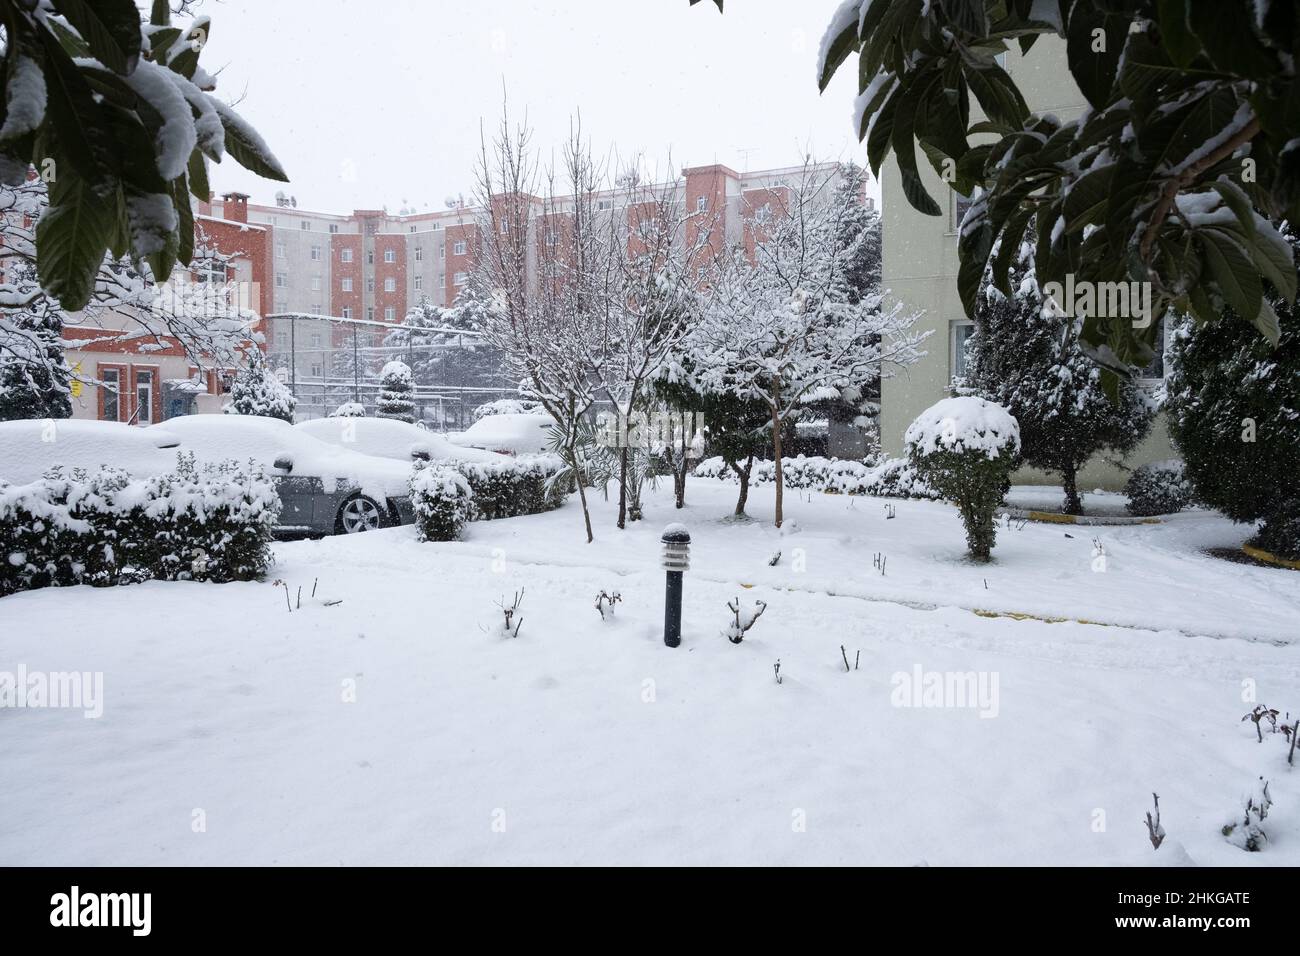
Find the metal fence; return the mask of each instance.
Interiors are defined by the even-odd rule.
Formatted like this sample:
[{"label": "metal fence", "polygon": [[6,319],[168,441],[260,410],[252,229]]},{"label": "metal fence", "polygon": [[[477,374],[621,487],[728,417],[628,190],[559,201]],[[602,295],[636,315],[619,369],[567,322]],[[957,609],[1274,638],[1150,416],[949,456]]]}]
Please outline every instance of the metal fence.
[{"label": "metal fence", "polygon": [[[269,365],[298,400],[297,416],[300,420],[327,416],[343,403],[356,402],[364,406],[368,415],[374,415],[381,387],[379,372],[385,363],[398,358],[414,368],[418,358],[432,352],[462,349],[481,341],[476,335],[455,329],[421,328],[423,333],[443,333],[446,342],[384,346],[385,337],[402,326],[370,320],[296,312],[281,312],[265,315]],[[454,381],[417,381],[412,396],[417,420],[442,430],[462,430],[472,422],[473,409],[493,399],[517,397],[517,387],[502,373],[497,383]]]}]

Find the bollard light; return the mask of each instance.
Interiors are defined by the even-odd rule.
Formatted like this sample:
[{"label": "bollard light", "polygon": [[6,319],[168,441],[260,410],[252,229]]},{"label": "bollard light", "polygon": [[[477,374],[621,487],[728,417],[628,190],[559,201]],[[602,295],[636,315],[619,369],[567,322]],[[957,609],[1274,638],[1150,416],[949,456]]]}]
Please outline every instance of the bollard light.
[{"label": "bollard light", "polygon": [[677,647],[681,643],[682,573],[689,569],[690,534],[683,524],[672,524],[665,528],[661,536],[662,548],[661,563],[666,572],[664,643],[669,647]]}]

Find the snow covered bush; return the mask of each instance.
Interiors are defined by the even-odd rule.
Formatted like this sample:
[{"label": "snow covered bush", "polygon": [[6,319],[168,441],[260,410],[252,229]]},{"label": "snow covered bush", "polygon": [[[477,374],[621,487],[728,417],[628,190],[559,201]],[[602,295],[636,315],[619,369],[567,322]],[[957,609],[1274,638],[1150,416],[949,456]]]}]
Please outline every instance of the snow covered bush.
[{"label": "snow covered bush", "polygon": [[147,503],[141,506],[145,515],[159,526],[154,539],[145,547],[154,549],[154,575],[168,580],[189,579],[222,582],[259,579],[269,567],[273,557],[270,545],[273,530],[279,519],[281,504],[274,484],[259,463],[226,461],[196,464],[193,453],[179,455],[176,471],[146,482]]},{"label": "snow covered bush", "polygon": [[563,492],[557,478],[565,469],[565,462],[554,454],[504,459],[498,462],[458,462],[456,466],[473,491],[476,518],[493,519],[535,514],[554,509],[562,503]]},{"label": "snow covered bush", "polygon": [[1191,488],[1186,478],[1183,462],[1176,459],[1147,463],[1134,470],[1124,486],[1124,493],[1127,498],[1127,510],[1134,516],[1151,516],[1176,513],[1186,507],[1191,499]]},{"label": "snow covered bush", "polygon": [[965,527],[969,552],[977,561],[989,561],[995,540],[995,511],[1009,489],[1009,476],[1019,462],[1020,441],[1018,424],[1005,407],[972,396],[942,399],[918,416],[905,432],[905,444],[911,462],[920,476],[937,492],[957,505]]},{"label": "snow covered bush", "polygon": [[412,370],[403,362],[395,360],[387,363],[381,371],[380,390],[376,413],[377,417],[394,419],[411,423],[415,423],[415,408],[412,398],[414,388]]},{"label": "snow covered bush", "polygon": [[364,406],[358,402],[348,401],[338,406],[328,417],[366,417],[366,412]]},{"label": "snow covered bush", "polygon": [[260,349],[255,346],[248,350],[246,366],[237,374],[231,389],[231,401],[225,407],[225,413],[276,418],[292,423],[297,400],[287,386],[278,380],[266,365],[265,358]]},{"label": "snow covered bush", "polygon": [[[1253,543],[1269,551],[1292,559],[1300,557],[1300,372],[1300,314],[1270,287],[1267,297],[1277,317],[1280,335],[1276,346],[1260,336],[1256,330],[1227,311],[1216,321],[1182,325],[1174,334],[1172,374],[1168,381],[1166,405],[1171,437],[1182,457],[1195,498],[1237,522],[1264,521]],[[1288,234],[1294,249],[1300,241]]]},{"label": "snow covered bush", "polygon": [[888,459],[871,469],[865,479],[862,493],[872,496],[911,499],[939,500],[942,496],[928,485],[911,462],[905,458]]},{"label": "snow covered bush", "polygon": [[271,533],[279,518],[280,501],[272,482],[257,464],[240,465],[233,462],[196,464],[192,455],[181,455],[175,472],[142,480],[132,479],[126,472],[106,467],[89,476],[79,469],[66,476],[57,468],[40,480],[24,486],[0,486],[0,594],[42,587],[81,584],[108,586],[150,579],[249,580],[261,577],[272,562]]},{"label": "snow covered bush", "polygon": [[[925,484],[909,461],[902,459],[890,459],[878,464],[870,464],[866,461],[802,456],[783,462],[785,486],[831,493],[888,497],[938,499],[939,495]],[[721,456],[703,460],[694,470],[695,477],[732,481],[737,480],[734,470]],[[750,467],[750,481],[758,485],[775,481],[775,464],[769,460],[757,460]]]},{"label": "snow covered bush", "polygon": [[425,541],[451,541],[459,538],[466,523],[472,519],[475,513],[474,494],[468,481],[458,472],[450,467],[418,463],[411,474],[409,488],[419,539]]},{"label": "snow covered bush", "polygon": [[507,414],[534,414],[543,413],[540,403],[534,401],[514,399],[498,399],[480,405],[475,408],[472,414],[473,421],[478,421],[485,417]]}]

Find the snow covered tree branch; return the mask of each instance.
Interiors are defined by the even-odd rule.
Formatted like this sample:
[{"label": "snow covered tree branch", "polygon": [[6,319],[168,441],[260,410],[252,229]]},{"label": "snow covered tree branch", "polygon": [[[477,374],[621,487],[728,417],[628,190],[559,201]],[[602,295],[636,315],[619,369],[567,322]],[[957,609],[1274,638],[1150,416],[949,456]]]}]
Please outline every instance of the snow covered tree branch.
[{"label": "snow covered tree branch", "polygon": [[806,165],[799,181],[789,184],[786,214],[762,222],[752,262],[739,250],[721,259],[711,278],[711,293],[698,321],[664,375],[670,380],[680,377],[697,391],[764,402],[770,417],[777,478],[776,525],[782,523],[781,431],[806,402],[829,395],[856,396],[880,377],[921,358],[924,333],[912,330],[917,315],[906,313],[900,303],[885,307],[880,292],[858,298],[850,292],[839,228],[847,211],[842,203],[831,202],[831,174]]}]

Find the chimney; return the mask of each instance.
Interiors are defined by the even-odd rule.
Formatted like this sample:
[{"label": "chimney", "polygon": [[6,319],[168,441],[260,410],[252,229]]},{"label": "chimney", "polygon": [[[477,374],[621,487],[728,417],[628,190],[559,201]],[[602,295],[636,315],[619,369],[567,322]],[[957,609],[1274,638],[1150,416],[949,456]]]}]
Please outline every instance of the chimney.
[{"label": "chimney", "polygon": [[248,201],[250,197],[246,194],[235,192],[223,193],[223,218],[230,221],[248,223]]}]

